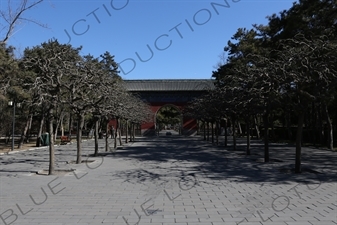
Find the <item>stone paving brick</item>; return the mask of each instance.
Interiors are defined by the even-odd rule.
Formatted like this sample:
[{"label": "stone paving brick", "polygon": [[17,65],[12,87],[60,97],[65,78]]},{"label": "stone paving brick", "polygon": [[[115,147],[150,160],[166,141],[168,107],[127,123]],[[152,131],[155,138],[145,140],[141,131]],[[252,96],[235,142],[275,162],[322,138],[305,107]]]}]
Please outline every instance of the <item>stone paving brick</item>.
[{"label": "stone paving brick", "polygon": [[[204,224],[209,225],[227,224],[294,225],[309,224],[307,225],[329,224],[336,225],[337,195],[336,182],[330,174],[336,174],[336,169],[328,163],[320,164],[314,160],[337,161],[336,153],[320,150],[304,149],[312,157],[306,158],[315,170],[326,172],[319,176],[308,173],[297,175],[281,174],[275,167],[292,165],[293,149],[286,147],[271,147],[271,154],[288,162],[277,164],[260,164],[254,161],[254,155],[245,158],[233,152],[217,148],[195,138],[173,138],[169,139],[159,137],[151,139],[140,139],[105,157],[88,157],[96,162],[78,165],[66,163],[76,158],[76,145],[58,146],[56,150],[57,169],[75,169],[75,171],[61,176],[47,176],[37,175],[31,172],[48,168],[48,151],[41,149],[0,156],[0,214],[4,220],[0,220],[0,225],[16,220],[11,224],[107,224],[126,225],[125,218],[131,225],[140,220],[139,224],[180,225]],[[92,153],[94,145],[92,141],[83,142],[83,158]],[[191,186],[183,182],[183,178],[195,179]],[[183,173],[195,175],[193,176],[182,176]],[[100,140],[100,146],[104,146],[104,140]],[[221,161],[225,154],[226,164]],[[256,142],[255,146],[263,146]]]},{"label": "stone paving brick", "polygon": [[311,223],[311,221],[309,222],[313,225],[333,225],[337,224],[337,220],[335,219],[333,220],[319,221],[312,221]]},{"label": "stone paving brick", "polygon": [[199,222],[197,223],[191,222],[186,223],[189,225],[212,225],[212,222],[204,223],[206,222]]},{"label": "stone paving brick", "polygon": [[186,223],[163,223],[163,225],[189,225]]}]

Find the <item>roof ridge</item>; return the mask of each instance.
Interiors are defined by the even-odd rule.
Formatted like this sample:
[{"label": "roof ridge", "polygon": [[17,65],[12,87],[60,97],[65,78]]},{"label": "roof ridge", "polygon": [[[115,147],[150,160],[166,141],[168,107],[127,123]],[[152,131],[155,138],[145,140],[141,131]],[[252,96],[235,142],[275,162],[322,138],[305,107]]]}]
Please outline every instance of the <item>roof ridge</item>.
[{"label": "roof ridge", "polygon": [[155,79],[151,79],[147,80],[125,80],[124,84],[129,91],[203,91],[207,90],[214,89],[214,80],[208,79],[159,79],[153,80]]},{"label": "roof ridge", "polygon": [[136,80],[132,79],[125,79],[122,81],[215,81],[212,79],[134,79]]}]

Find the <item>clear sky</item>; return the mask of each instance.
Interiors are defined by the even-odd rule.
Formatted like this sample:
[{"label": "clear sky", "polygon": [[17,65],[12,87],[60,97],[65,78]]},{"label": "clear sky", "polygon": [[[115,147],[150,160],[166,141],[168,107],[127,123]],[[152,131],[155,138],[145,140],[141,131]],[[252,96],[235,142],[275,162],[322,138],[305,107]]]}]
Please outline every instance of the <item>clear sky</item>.
[{"label": "clear sky", "polygon": [[[60,0],[45,0],[43,3],[27,12],[24,16],[39,23],[46,25],[47,29],[30,22],[25,22],[20,25],[8,44],[15,46],[19,55],[25,48],[35,46],[55,37],[60,43],[69,43],[76,47],[83,46],[82,55],[89,54],[97,57],[106,51],[115,56],[116,62],[120,64],[121,75],[123,79],[209,79],[227,42],[238,28],[251,28],[251,24],[267,24],[266,16],[274,14],[291,7],[294,0],[226,0],[192,0],[175,1],[161,0],[106,0],[96,1],[74,0],[70,1]],[[2,11],[7,7],[7,0],[0,0]]]}]

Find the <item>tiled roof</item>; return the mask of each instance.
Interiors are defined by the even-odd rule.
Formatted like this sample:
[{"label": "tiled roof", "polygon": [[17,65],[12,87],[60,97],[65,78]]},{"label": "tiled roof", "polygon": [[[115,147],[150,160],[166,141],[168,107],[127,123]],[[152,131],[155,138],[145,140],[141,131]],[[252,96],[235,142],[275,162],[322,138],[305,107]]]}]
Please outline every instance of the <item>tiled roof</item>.
[{"label": "tiled roof", "polygon": [[124,82],[128,91],[183,91],[198,91],[214,89],[214,81],[209,79],[166,79],[164,80],[124,80]]}]

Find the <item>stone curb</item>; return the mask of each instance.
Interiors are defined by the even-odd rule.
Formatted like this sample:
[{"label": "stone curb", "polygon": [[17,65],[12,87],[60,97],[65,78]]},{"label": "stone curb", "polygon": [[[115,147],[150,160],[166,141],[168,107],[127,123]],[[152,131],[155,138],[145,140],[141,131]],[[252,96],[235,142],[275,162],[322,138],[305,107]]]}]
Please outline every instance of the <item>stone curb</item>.
[{"label": "stone curb", "polygon": [[[41,149],[47,148],[49,146],[45,146],[41,147],[37,147],[28,149],[20,150],[6,152],[0,153],[0,155],[6,155],[18,153],[23,152],[36,150]],[[59,145],[55,145],[53,146],[57,146]]]},{"label": "stone curb", "polygon": [[[50,147],[48,146],[44,146],[40,147],[37,147],[28,149],[20,150],[11,151],[0,153],[0,155],[5,155],[18,153],[23,152],[36,150]],[[70,142],[65,145],[70,145],[74,143],[77,143],[75,142]],[[57,145],[54,145],[54,147],[61,146],[61,144]],[[82,142],[89,141],[86,139],[84,140],[82,140]]]}]

